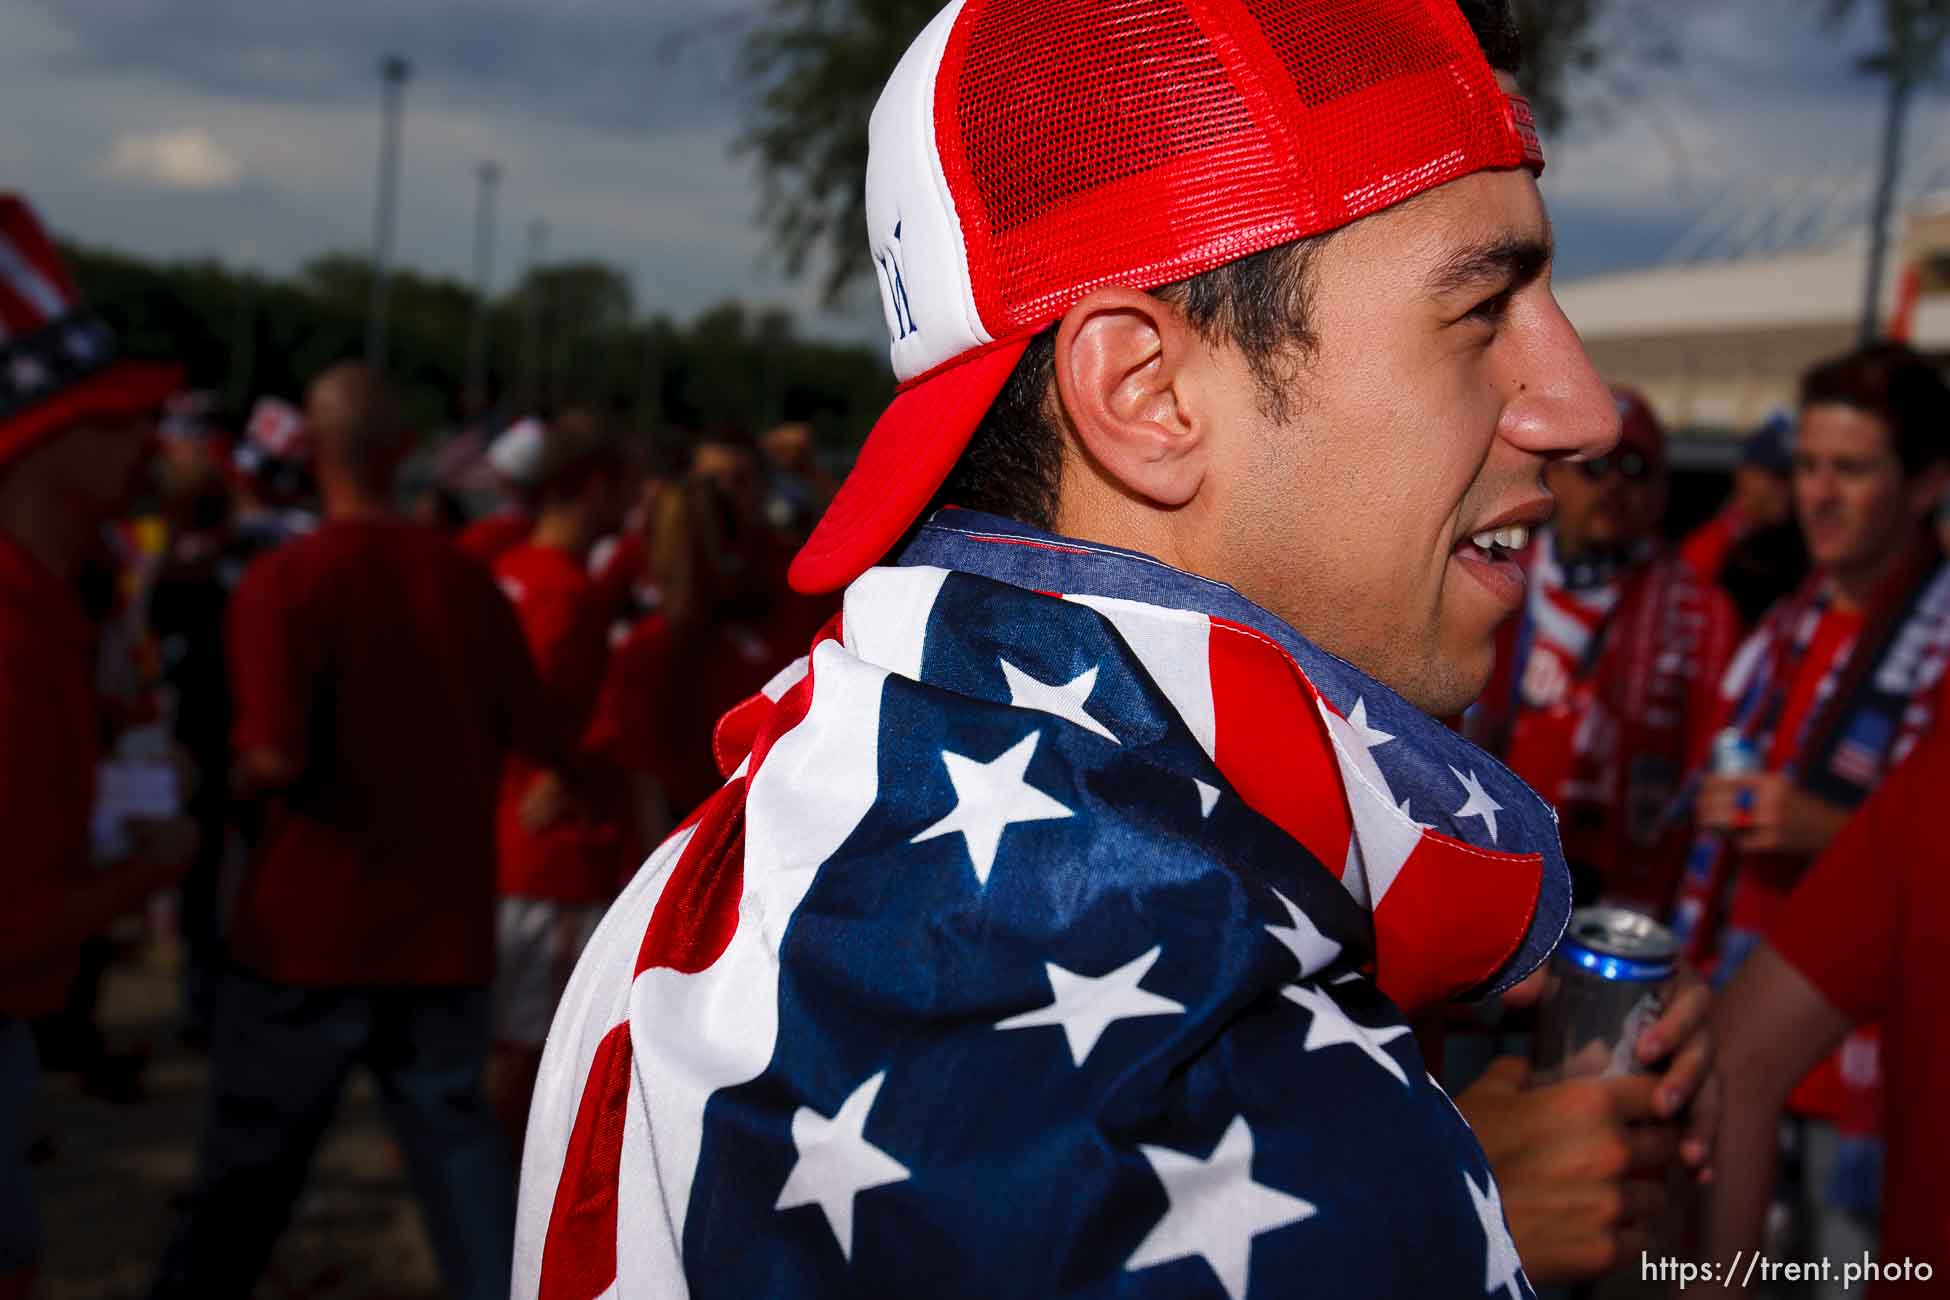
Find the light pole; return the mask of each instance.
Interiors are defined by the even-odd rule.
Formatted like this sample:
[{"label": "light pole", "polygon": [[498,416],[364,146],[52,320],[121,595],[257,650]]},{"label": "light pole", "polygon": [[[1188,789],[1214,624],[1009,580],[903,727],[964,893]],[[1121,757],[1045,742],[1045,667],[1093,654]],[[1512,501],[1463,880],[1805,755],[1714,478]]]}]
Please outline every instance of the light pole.
[{"label": "light pole", "polygon": [[475,289],[477,297],[469,338],[466,369],[468,398],[486,408],[486,376],[487,342],[491,306],[490,289],[492,271],[493,211],[496,188],[500,178],[500,166],[492,161],[484,161],[478,168],[479,185],[475,239]]},{"label": "light pole", "polygon": [[390,54],[382,61],[383,103],[382,131],[372,265],[373,278],[367,341],[367,362],[377,370],[384,371],[387,297],[394,232],[400,154],[404,88],[411,71],[410,63],[402,57]]},{"label": "light pole", "polygon": [[533,412],[539,399],[541,336],[541,272],[547,229],[547,221],[537,218],[528,224],[528,262],[523,285],[523,311],[518,388],[524,414]]},{"label": "light pole", "polygon": [[[1913,95],[1923,82],[1935,75],[1946,40],[1950,38],[1950,7],[1941,0],[1886,0],[1880,7],[1887,48],[1860,60],[1862,70],[1888,79],[1881,157],[1870,215],[1870,244],[1859,338],[1865,346],[1881,333],[1881,288],[1899,187],[1904,135]],[[1833,6],[1838,15],[1849,7],[1846,3]]]}]

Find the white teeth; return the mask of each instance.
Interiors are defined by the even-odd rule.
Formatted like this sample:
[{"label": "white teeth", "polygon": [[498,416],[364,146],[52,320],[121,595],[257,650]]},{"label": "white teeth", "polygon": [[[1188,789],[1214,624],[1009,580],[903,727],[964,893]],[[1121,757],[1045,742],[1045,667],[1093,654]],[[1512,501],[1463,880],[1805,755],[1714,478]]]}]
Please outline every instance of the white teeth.
[{"label": "white teeth", "polygon": [[1530,529],[1526,526],[1517,525],[1480,532],[1472,536],[1471,541],[1478,549],[1488,552],[1495,551],[1512,552],[1522,550],[1530,540]]}]

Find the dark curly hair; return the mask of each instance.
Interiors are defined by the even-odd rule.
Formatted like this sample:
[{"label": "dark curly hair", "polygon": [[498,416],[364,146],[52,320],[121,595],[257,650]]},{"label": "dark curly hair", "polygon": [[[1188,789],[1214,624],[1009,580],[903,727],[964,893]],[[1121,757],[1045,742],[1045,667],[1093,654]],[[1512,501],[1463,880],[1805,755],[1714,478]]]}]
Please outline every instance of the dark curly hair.
[{"label": "dark curly hair", "polygon": [[1813,366],[1801,379],[1801,407],[1825,403],[1843,404],[1879,418],[1888,429],[1894,449],[1906,475],[1914,475],[1950,458],[1950,390],[1938,368],[1910,347],[1896,342],[1881,342]]}]

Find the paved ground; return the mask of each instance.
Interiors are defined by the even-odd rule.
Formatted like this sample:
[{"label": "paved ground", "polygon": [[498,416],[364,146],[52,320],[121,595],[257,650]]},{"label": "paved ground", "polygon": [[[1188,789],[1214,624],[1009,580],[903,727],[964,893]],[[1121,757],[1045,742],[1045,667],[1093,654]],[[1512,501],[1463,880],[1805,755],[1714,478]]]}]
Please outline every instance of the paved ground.
[{"label": "paved ground", "polygon": [[[146,1077],[151,1099],[137,1106],[113,1106],[85,1097],[69,1076],[51,1076],[44,1082],[40,1132],[53,1141],[53,1158],[39,1169],[42,1205],[48,1221],[49,1250],[38,1300],[136,1300],[143,1295],[180,1196],[191,1178],[207,1073],[203,1060],[176,1043],[174,980],[157,967],[137,965],[111,971],[103,996],[102,1021],[116,1047],[149,1046],[156,1054]],[[284,1236],[257,1300],[436,1300],[443,1295],[421,1221],[368,1082],[361,1078],[348,1093],[337,1123],[327,1139],[297,1220]]]}]

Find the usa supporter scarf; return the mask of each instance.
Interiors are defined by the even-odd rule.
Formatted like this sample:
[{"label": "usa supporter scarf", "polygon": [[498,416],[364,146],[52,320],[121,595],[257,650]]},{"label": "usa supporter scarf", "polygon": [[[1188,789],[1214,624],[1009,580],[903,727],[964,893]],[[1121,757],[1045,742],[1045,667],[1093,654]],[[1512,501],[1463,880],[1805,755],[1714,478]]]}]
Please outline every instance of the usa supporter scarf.
[{"label": "usa supporter scarf", "polygon": [[[1950,568],[1931,545],[1918,544],[1895,583],[1868,613],[1861,634],[1828,665],[1783,770],[1803,789],[1845,808],[1857,807],[1872,793],[1889,767],[1905,758],[1934,720],[1934,694],[1950,654]],[[1724,695],[1734,703],[1729,722],[1763,758],[1770,753],[1793,678],[1832,602],[1832,585],[1818,575],[1765,618],[1729,667]],[[1724,837],[1702,831],[1690,848],[1673,924],[1695,962],[1707,964],[1720,955],[1719,982],[1728,979],[1754,943],[1755,936],[1722,936],[1719,925],[1734,881],[1733,860]],[[1704,773],[1691,777],[1680,800],[1690,804]]]},{"label": "usa supporter scarf", "polygon": [[1627,558],[1611,556],[1587,558],[1567,566],[1556,556],[1555,533],[1545,532],[1534,546],[1525,609],[1519,626],[1516,688],[1519,708],[1549,709],[1566,701],[1578,679],[1587,675],[1603,642],[1602,631],[1621,597]]},{"label": "usa supporter scarf", "polygon": [[567,991],[546,1050],[524,1165],[513,1294],[526,1300],[685,1296],[1035,1296],[1530,1295],[1480,1146],[1421,1061],[1403,1013],[1455,995],[1504,989],[1545,960],[1568,920],[1568,880],[1548,807],[1492,759],[1227,588],[1131,553],[1061,539],[989,516],[950,510],[922,528],[899,562],[859,578],[809,656],[719,725],[728,783],[649,860],[603,922]]},{"label": "usa supporter scarf", "polygon": [[[1513,759],[1526,736],[1531,746],[1518,768],[1560,811],[1565,852],[1572,862],[1591,868],[1606,899],[1663,915],[1670,906],[1688,844],[1684,829],[1669,822],[1667,812],[1688,771],[1705,721],[1693,716],[1712,697],[1738,631],[1731,608],[1681,560],[1653,544],[1566,564],[1558,558],[1553,533],[1544,532],[1526,557],[1530,582],[1525,611],[1505,635],[1497,677],[1468,721],[1470,731]],[[1544,733],[1520,732],[1527,714]]]}]

